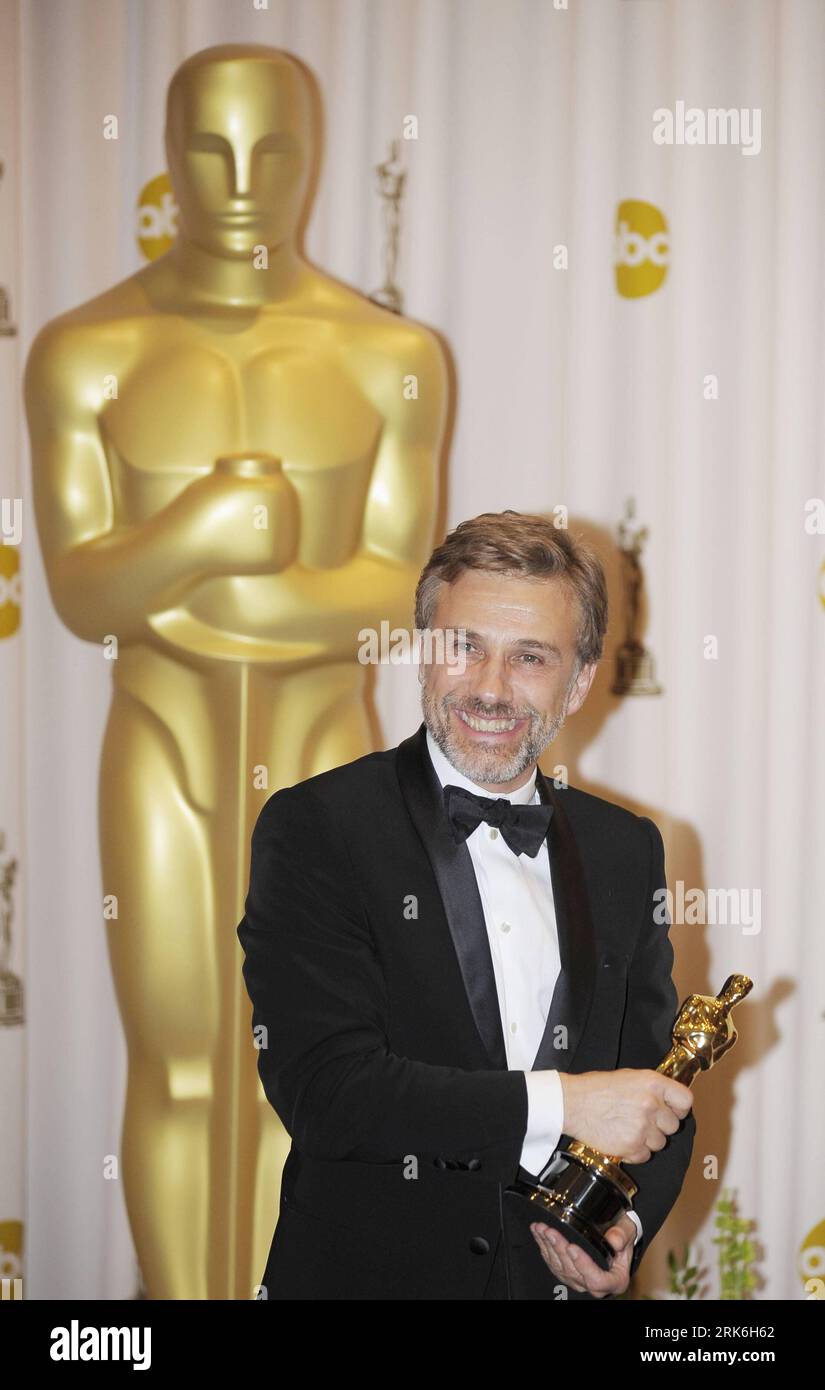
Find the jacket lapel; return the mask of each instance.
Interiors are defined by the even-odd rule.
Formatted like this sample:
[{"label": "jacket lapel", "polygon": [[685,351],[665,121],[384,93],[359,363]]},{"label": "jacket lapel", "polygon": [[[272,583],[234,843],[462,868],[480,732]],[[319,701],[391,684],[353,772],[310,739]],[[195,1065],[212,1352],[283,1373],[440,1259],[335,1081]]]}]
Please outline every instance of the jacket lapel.
[{"label": "jacket lapel", "polygon": [[[398,744],[397,769],[402,793],[433,868],[473,1017],[483,1045],[494,1069],[508,1069],[494,972],[483,910],[470,853],[465,842],[456,846],[443,805],[442,789],[426,748],[426,724],[422,722],[415,734]],[[570,1070],[592,999],[595,977],[595,939],[579,854],[563,805],[563,798],[537,768],[537,786],[541,802],[553,804],[547,842],[558,932],[561,968],[533,1069]],[[555,1028],[561,1025],[567,1030],[558,1037],[567,1047],[555,1047]]]}]

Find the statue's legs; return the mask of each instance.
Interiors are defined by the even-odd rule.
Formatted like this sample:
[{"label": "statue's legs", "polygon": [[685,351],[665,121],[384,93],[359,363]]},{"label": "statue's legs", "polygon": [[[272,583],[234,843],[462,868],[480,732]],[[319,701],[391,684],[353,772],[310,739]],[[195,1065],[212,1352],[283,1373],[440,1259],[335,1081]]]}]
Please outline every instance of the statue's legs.
[{"label": "statue's legs", "polygon": [[215,913],[209,833],[204,816],[188,802],[182,778],[180,754],[166,729],[151,711],[127,694],[115,693],[103,747],[100,789],[100,820],[104,894],[116,894],[118,917],[108,923],[110,958],[128,1048],[129,1068],[121,1152],[125,1200],[143,1277],[150,1299],[202,1299],[207,1297],[207,1254],[210,1232],[210,1136],[215,1086],[214,1063],[220,1035],[220,1007],[214,943]]},{"label": "statue's legs", "polygon": [[249,868],[249,840],[258,812],[274,790],[369,752],[372,740],[364,702],[365,671],[348,663],[284,675],[221,661],[200,672],[144,649],[121,654],[101,761],[100,828],[104,894],[116,898],[117,916],[107,922],[110,957],[130,1059],[121,1161],[127,1210],[148,1295],[154,1299],[250,1298],[262,1276],[278,1210],[280,1179],[290,1140],[259,1085],[237,925],[243,914]]}]

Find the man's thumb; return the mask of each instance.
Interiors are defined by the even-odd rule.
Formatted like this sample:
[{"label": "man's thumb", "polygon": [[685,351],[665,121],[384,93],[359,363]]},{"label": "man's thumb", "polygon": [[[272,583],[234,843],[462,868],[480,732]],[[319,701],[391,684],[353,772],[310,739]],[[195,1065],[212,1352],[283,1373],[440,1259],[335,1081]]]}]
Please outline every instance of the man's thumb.
[{"label": "man's thumb", "polygon": [[629,1237],[617,1226],[612,1226],[605,1234],[605,1238],[617,1252],[623,1249],[628,1243]]}]

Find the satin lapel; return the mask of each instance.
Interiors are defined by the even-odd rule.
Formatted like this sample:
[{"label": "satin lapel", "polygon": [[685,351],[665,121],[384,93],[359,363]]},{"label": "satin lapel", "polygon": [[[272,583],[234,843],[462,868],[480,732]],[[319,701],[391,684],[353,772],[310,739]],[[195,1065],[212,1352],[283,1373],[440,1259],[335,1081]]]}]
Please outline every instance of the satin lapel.
[{"label": "satin lapel", "polygon": [[396,763],[402,794],[433,868],[469,1002],[479,1035],[493,1067],[507,1070],[507,1061],[492,960],[482,906],[470,853],[466,843],[455,844],[443,804],[441,786],[426,748],[426,725],[422,722],[417,732],[398,745]]},{"label": "satin lapel", "polygon": [[[542,1039],[533,1064],[533,1070],[552,1069],[569,1072],[586,1022],[595,986],[596,962],[595,936],[583,871],[577,845],[564,808],[564,792],[558,792],[537,767],[537,786],[541,802],[553,804],[553,812],[547,838],[561,965]],[[560,1025],[566,1029],[565,1048],[554,1046],[556,1028]]]}]

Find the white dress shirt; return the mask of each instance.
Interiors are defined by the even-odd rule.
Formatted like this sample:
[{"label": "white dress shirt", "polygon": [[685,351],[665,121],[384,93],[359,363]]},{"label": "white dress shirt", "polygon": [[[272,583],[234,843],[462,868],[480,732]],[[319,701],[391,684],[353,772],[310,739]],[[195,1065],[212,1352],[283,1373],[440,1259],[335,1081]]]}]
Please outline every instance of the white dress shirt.
[{"label": "white dress shirt", "polygon": [[[557,927],[548,852],[544,846],[535,857],[514,853],[496,828],[482,822],[465,840],[470,853],[483,909],[498,997],[508,1068],[524,1070],[528,1100],[528,1123],[520,1159],[522,1167],[535,1177],[541,1174],[556,1148],[564,1126],[563,1090],[558,1070],[532,1070],[542,1038],[560,968]],[[484,797],[497,796],[471,781],[452,766],[427,729],[426,739],[431,761],[442,786],[452,784]],[[518,804],[540,803],[535,770],[523,785],[503,796]],[[642,1228],[637,1214],[629,1213],[641,1238]]]}]

